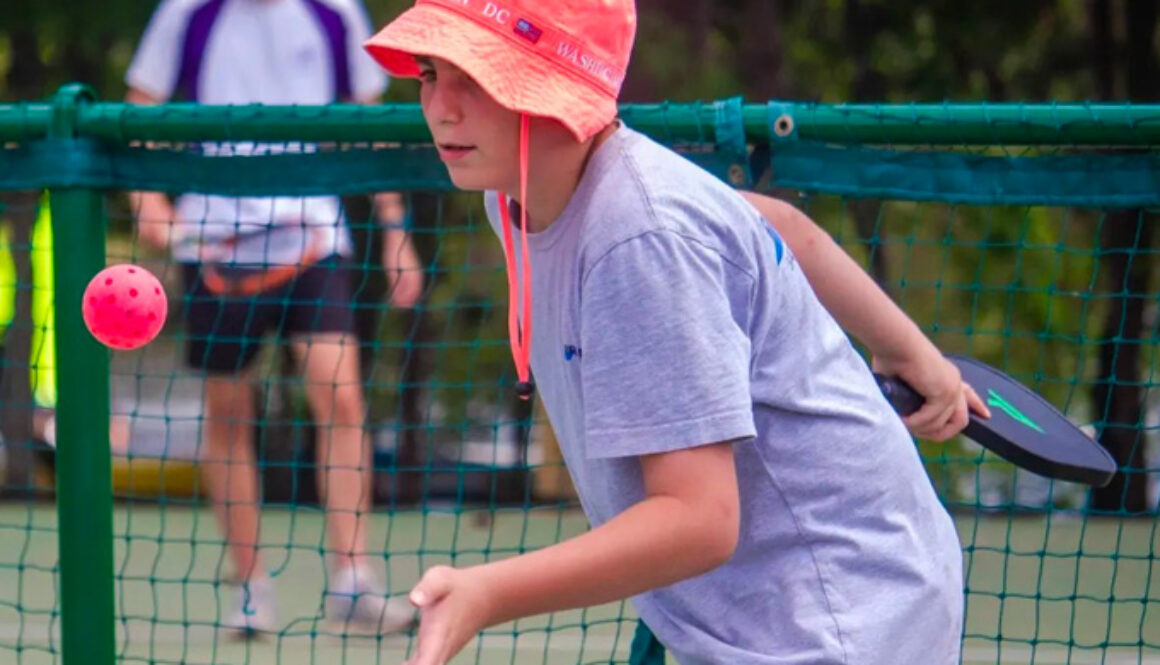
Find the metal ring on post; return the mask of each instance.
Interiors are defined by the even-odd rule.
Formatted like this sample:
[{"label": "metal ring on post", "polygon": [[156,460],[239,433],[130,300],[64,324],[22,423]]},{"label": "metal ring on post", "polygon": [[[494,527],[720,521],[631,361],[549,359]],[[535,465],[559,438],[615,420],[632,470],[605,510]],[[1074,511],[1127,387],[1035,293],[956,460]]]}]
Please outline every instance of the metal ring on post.
[{"label": "metal ring on post", "polygon": [[747,179],[748,175],[745,168],[742,164],[731,164],[728,170],[727,177],[731,185],[738,188],[743,188],[747,187]]},{"label": "metal ring on post", "polygon": [[795,129],[795,125],[793,117],[787,113],[783,113],[776,118],[773,125],[775,135],[780,138],[786,138],[792,135]]}]

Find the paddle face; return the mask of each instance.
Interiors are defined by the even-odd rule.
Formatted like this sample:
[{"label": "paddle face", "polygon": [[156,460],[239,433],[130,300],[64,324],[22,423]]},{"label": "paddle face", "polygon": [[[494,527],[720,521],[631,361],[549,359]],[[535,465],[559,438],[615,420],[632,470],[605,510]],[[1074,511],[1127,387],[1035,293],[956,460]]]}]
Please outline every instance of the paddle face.
[{"label": "paddle face", "polygon": [[[1101,487],[1109,483],[1116,472],[1116,463],[1106,449],[1085,434],[1049,403],[1012,378],[981,362],[967,357],[951,355],[947,358],[958,367],[965,382],[973,388],[987,404],[993,414],[989,420],[972,415],[963,434],[1018,466],[1043,476]],[[901,416],[909,415],[922,406],[922,398],[902,381],[876,375],[884,394]]]}]

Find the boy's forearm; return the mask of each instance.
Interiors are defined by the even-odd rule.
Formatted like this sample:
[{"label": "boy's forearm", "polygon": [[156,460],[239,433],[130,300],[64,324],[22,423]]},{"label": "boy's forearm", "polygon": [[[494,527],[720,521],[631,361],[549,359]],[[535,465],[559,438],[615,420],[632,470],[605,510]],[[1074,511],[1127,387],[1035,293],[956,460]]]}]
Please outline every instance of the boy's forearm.
[{"label": "boy's forearm", "polygon": [[809,226],[802,233],[808,237],[801,251],[790,244],[819,300],[846,331],[865,345],[873,355],[883,357],[904,357],[918,346],[928,344],[927,339],[917,326],[858,264],[827,234],[803,215],[794,223]]},{"label": "boy's forearm", "polygon": [[728,533],[728,520],[695,517],[706,512],[689,506],[677,497],[655,496],[647,498],[598,528],[554,546],[509,559],[476,567],[473,572],[479,576],[489,596],[489,613],[486,625],[492,625],[525,616],[599,604],[621,599],[707,572],[728,560],[732,553],[736,535]]},{"label": "boy's forearm", "polygon": [[874,356],[899,358],[928,345],[929,341],[917,326],[846,252],[824,231],[805,215],[788,204],[766,197],[746,192],[744,196],[777,230],[797,259],[812,288],[825,308],[846,331],[866,346]]}]

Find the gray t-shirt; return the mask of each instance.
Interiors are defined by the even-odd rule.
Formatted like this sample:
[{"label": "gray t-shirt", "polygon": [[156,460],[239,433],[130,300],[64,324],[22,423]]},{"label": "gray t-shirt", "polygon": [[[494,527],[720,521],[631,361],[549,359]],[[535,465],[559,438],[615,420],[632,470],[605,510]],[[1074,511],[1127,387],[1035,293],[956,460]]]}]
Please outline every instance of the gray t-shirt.
[{"label": "gray t-shirt", "polygon": [[[597,526],[645,498],[638,456],[732,440],[741,498],[741,535],[733,559],[709,573],[633,598],[639,614],[682,665],[958,664],[963,612],[961,553],[953,523],[936,496],[909,435],[880,394],[864,361],[815,297],[792,253],[752,207],[722,182],[647,137],[623,127],[597,149],[563,214],[545,231],[529,235],[534,301],[533,374],[588,517]],[[498,228],[497,195],[486,195],[489,219]]]}]

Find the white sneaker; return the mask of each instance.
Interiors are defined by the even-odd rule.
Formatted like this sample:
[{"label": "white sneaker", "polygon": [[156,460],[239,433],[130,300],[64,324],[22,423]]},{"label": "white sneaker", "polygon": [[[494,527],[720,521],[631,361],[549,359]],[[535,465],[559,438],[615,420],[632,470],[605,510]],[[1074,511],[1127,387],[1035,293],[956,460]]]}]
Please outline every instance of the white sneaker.
[{"label": "white sneaker", "polygon": [[237,639],[249,639],[264,633],[276,631],[276,604],[273,581],[267,576],[238,585],[236,607],[222,622],[221,627],[230,632],[231,636]]},{"label": "white sneaker", "polygon": [[406,632],[414,626],[417,617],[414,607],[403,598],[387,598],[372,573],[364,567],[351,566],[337,572],[334,576],[325,597],[326,614],[329,621],[343,632],[362,631],[382,635]]}]

